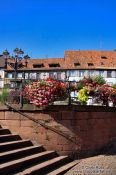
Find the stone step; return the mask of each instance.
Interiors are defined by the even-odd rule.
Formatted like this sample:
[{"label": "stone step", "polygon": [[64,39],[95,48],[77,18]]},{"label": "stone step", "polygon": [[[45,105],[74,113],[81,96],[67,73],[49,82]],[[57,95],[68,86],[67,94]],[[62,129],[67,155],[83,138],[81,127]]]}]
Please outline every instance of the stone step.
[{"label": "stone step", "polygon": [[21,140],[21,137],[19,135],[13,134],[9,134],[7,135],[0,135],[0,143],[8,142],[12,141]]},{"label": "stone step", "polygon": [[28,168],[25,170],[17,174],[14,175],[28,175],[26,174],[33,175],[44,175],[48,174],[49,171],[53,171],[51,170],[58,166],[62,165],[67,162],[69,161],[69,160],[68,156],[60,156],[55,158],[54,158],[50,160],[46,161],[35,166],[31,166],[33,167]]},{"label": "stone step", "polygon": [[58,156],[58,154],[54,151],[46,151],[42,145],[34,146],[30,140],[22,140],[20,136],[16,134],[11,134],[10,130],[4,128],[4,129],[0,127],[0,174],[3,175],[22,175],[26,174],[35,175],[47,175],[45,174],[52,175],[62,175],[71,168],[79,162],[73,161],[67,156]]},{"label": "stone step", "polygon": [[0,164],[3,163],[14,160],[25,157],[26,156],[28,156],[34,154],[39,153],[43,151],[45,151],[45,150],[42,145],[37,145],[39,146],[31,146],[27,147],[14,150],[2,153],[0,153]]},{"label": "stone step", "polygon": [[44,151],[44,152],[36,154],[29,156],[27,156],[23,158],[12,161],[6,163],[0,164],[0,174],[8,175],[8,174],[12,173],[16,173],[26,168],[27,167],[37,164],[41,162],[52,158],[57,156],[56,152],[54,151]]},{"label": "stone step", "polygon": [[31,146],[33,145],[31,141],[29,140],[17,140],[19,141],[14,141],[10,142],[0,143],[0,153],[3,152],[17,149],[26,147]]},{"label": "stone step", "polygon": [[5,128],[0,128],[0,135],[4,135],[11,134],[10,130]]},{"label": "stone step", "polygon": [[80,162],[79,160],[74,160],[76,161],[73,161],[67,164],[62,166],[57,169],[56,169],[53,171],[47,174],[48,175],[64,175],[64,173],[65,173],[70,169]]}]

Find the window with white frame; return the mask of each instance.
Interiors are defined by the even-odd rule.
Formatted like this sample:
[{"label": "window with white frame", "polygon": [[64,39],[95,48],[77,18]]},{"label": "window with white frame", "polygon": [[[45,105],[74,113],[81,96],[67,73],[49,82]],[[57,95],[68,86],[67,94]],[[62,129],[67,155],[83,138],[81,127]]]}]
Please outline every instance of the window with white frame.
[{"label": "window with white frame", "polygon": [[108,70],[107,73],[107,78],[112,78],[112,71]]},{"label": "window with white frame", "polygon": [[60,81],[61,79],[61,72],[57,72],[57,77]]},{"label": "window with white frame", "polygon": [[38,80],[41,79],[41,73],[37,73],[37,78]]},{"label": "window with white frame", "polygon": [[25,79],[28,79],[29,78],[29,74],[28,73],[24,73]]},{"label": "window with white frame", "polygon": [[99,75],[103,77],[104,77],[104,71],[103,70],[99,70]]},{"label": "window with white frame", "polygon": [[23,73],[17,73],[17,78],[22,78],[23,77]]},{"label": "window with white frame", "polygon": [[57,72],[50,72],[49,74],[49,78],[56,79],[57,79]]},{"label": "window with white frame", "polygon": [[79,77],[84,77],[85,71],[86,70],[79,70]]},{"label": "window with white frame", "polygon": [[30,79],[36,79],[36,73],[30,73],[29,76]]},{"label": "window with white frame", "polygon": [[69,77],[70,73],[69,69],[68,71],[67,69],[66,76],[67,77]]},{"label": "window with white frame", "polygon": [[95,75],[95,71],[93,70],[89,70],[88,72],[89,76],[94,76]]},{"label": "window with white frame", "polygon": [[76,77],[78,72],[77,70],[70,70],[69,72],[69,76],[72,77]]},{"label": "window with white frame", "polygon": [[7,73],[7,78],[13,78],[13,73]]}]

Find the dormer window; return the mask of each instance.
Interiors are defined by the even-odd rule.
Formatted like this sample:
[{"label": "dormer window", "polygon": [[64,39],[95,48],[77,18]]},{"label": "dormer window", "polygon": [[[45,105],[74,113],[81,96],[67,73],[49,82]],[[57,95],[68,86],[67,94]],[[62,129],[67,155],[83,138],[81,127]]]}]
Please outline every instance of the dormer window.
[{"label": "dormer window", "polygon": [[94,66],[94,64],[92,63],[88,63],[88,66]]},{"label": "dormer window", "polygon": [[60,67],[60,64],[59,63],[55,64],[57,63],[53,64],[55,63],[51,64],[49,64],[49,67],[53,68],[54,67]]},{"label": "dormer window", "polygon": [[44,66],[44,64],[33,64],[33,68],[43,68]]},{"label": "dormer window", "polygon": [[107,57],[105,56],[101,56],[101,59],[107,59]]},{"label": "dormer window", "polygon": [[80,63],[78,62],[76,63],[74,63],[75,68],[76,67],[80,66]]}]

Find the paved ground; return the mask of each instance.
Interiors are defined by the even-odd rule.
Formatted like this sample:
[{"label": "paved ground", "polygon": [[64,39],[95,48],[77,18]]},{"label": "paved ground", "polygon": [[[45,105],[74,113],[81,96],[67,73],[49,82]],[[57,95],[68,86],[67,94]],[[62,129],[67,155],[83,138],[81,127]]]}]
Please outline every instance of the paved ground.
[{"label": "paved ground", "polygon": [[116,175],[116,155],[100,155],[98,156],[92,157],[84,159],[78,164],[67,173],[65,174],[68,175]]}]

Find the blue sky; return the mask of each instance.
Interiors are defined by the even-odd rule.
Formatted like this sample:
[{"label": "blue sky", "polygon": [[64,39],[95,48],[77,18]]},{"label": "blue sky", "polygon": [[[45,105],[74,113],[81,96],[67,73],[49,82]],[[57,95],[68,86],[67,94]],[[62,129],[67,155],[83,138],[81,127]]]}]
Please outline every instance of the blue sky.
[{"label": "blue sky", "polygon": [[113,50],[116,48],[116,0],[0,0],[0,53],[7,48],[12,54],[12,50],[16,47],[20,47],[33,58],[59,57],[63,57],[65,50]]}]

